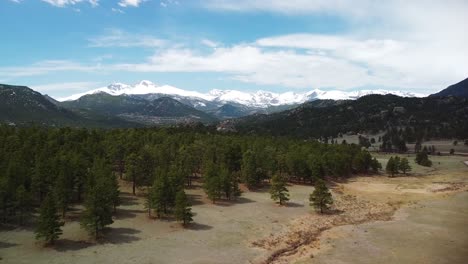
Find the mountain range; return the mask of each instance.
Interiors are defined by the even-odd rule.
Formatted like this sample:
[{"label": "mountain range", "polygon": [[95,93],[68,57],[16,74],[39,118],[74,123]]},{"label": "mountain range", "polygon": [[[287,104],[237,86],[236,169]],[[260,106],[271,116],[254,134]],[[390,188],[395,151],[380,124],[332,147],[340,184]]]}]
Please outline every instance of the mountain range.
[{"label": "mountain range", "polygon": [[189,104],[195,108],[201,110],[212,110],[220,107],[225,104],[240,105],[250,108],[259,108],[266,109],[270,107],[276,107],[284,105],[295,105],[319,99],[346,100],[353,100],[369,94],[392,94],[404,97],[423,97],[424,95],[415,93],[398,91],[380,90],[365,90],[348,92],[342,91],[324,91],[317,89],[302,93],[290,92],[280,93],[276,93],[265,91],[257,91],[252,93],[233,90],[212,90],[207,93],[203,93],[192,91],[188,91],[167,85],[160,86],[149,81],[142,81],[134,85],[129,85],[121,83],[114,83],[108,86],[73,95],[68,97],[56,99],[59,101],[70,101],[78,99],[84,96],[103,92],[114,96],[123,95],[139,95],[143,98],[148,99],[155,99],[159,97],[170,97],[183,103]]},{"label": "mountain range", "polygon": [[[465,104],[466,99],[455,98],[464,92],[466,80],[434,95],[425,98],[413,93],[387,91],[383,90],[350,92],[313,90],[305,93],[288,92],[283,94],[261,91],[251,93],[229,90],[224,91],[213,90],[205,94],[197,92],[187,91],[166,85],[160,86],[148,81],[143,81],[135,85],[115,84],[57,100],[49,96],[40,94],[27,87],[21,86],[0,85],[0,123],[28,124],[32,122],[37,124],[59,126],[109,127],[129,127],[189,123],[198,123],[213,124],[226,119],[234,121],[228,123],[235,124],[237,130],[247,132],[267,132],[272,134],[305,136],[309,135],[359,132],[359,128],[375,131],[384,129],[390,125],[395,126],[409,124],[421,119],[442,131],[445,126],[464,128],[463,121],[468,110]],[[449,115],[442,115],[435,111],[443,111]],[[447,93],[456,97],[443,97]]]}]

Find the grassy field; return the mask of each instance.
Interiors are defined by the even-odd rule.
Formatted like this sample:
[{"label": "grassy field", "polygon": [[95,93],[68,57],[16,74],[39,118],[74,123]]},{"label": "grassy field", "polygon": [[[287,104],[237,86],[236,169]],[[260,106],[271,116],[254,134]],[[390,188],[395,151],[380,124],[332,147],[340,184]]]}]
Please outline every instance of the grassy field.
[{"label": "grassy field", "polygon": [[[213,204],[208,200],[199,186],[187,190],[193,205],[195,223],[186,229],[170,219],[161,220],[149,218],[144,208],[142,198],[130,195],[130,187],[122,183],[123,203],[118,209],[114,222],[106,233],[105,239],[99,243],[89,241],[86,234],[79,226],[77,214],[81,208],[74,208],[67,219],[63,235],[54,248],[43,248],[35,242],[33,230],[26,228],[0,230],[0,263],[188,263],[393,263],[400,258],[399,263],[458,263],[467,256],[466,236],[468,169],[462,162],[465,158],[457,156],[437,156],[431,157],[435,167],[427,168],[414,164],[414,155],[409,155],[413,169],[410,175],[391,178],[384,173],[380,175],[355,177],[345,182],[330,182],[335,200],[335,213],[321,216],[308,206],[308,196],[313,190],[312,186],[290,185],[291,201],[287,206],[281,207],[272,202],[266,189],[255,192],[245,192],[237,202]],[[378,154],[377,158],[385,165],[390,155]],[[431,261],[426,262],[423,256],[430,256]],[[401,207],[392,221],[392,214]]]},{"label": "grassy field", "polygon": [[[454,148],[455,154],[464,154],[468,155],[468,145],[464,145],[464,140],[458,140],[458,145],[453,145],[455,140],[433,140],[431,141],[426,141],[422,143],[422,146],[435,146],[436,152],[440,151],[441,153],[448,154],[452,148],[453,150]],[[359,144],[359,135],[345,135],[341,138],[336,138],[333,140],[337,140],[339,144],[344,140],[350,144],[354,143],[355,144]],[[371,151],[378,151],[381,144],[378,140],[379,136],[383,136],[383,133],[379,134],[373,135],[366,135],[369,139],[373,138],[377,141],[368,149]],[[408,151],[414,151],[414,144],[407,144]]]}]

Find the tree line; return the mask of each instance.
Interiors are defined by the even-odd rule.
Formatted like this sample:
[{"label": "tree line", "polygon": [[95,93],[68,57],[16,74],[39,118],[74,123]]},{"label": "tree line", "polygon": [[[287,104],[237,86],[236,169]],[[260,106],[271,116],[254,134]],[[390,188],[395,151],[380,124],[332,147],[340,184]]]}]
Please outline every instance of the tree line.
[{"label": "tree line", "polygon": [[[35,219],[38,237],[55,240],[71,205],[82,204],[85,208],[81,214],[81,226],[95,237],[99,237],[105,227],[113,223],[113,214],[119,203],[119,179],[131,182],[133,195],[140,191],[145,195],[148,214],[160,217],[171,214],[186,225],[192,220],[189,198],[183,189],[192,185],[194,179],[199,180],[208,197],[215,203],[220,200],[235,200],[241,193],[239,184],[244,184],[247,188],[255,190],[269,181],[315,183],[326,177],[348,177],[355,173],[376,173],[381,167],[380,163],[357,144],[327,144],[284,137],[227,134],[215,133],[202,127],[194,128],[143,128],[100,130],[70,128],[18,127],[0,126],[0,202],[1,222],[8,224],[24,224],[27,219]],[[284,202],[286,198],[279,184],[277,195]]]}]

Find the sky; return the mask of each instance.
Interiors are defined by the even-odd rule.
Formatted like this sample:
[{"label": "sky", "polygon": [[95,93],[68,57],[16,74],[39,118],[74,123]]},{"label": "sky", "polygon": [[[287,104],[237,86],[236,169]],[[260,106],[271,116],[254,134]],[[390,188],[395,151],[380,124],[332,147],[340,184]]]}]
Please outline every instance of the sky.
[{"label": "sky", "polygon": [[386,1],[364,0],[164,0],[0,0],[0,83],[26,85],[45,94],[61,97],[105,86],[114,82],[133,84],[143,80],[175,86],[182,89],[204,92],[214,89],[232,89],[244,91],[266,90],[276,92],[302,92],[314,89],[351,91],[365,89],[388,89],[430,94],[468,77],[468,0],[411,0],[390,0]]}]

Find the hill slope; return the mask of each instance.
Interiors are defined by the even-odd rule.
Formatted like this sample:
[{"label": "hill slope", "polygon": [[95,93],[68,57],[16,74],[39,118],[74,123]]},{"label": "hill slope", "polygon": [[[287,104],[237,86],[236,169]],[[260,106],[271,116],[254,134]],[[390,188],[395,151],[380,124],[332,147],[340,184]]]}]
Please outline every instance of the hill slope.
[{"label": "hill slope", "polygon": [[454,96],[468,98],[468,78],[458,83],[454,84],[439,92],[434,94],[430,95],[430,97],[439,97]]},{"label": "hill slope", "polygon": [[335,136],[342,133],[376,132],[393,128],[410,128],[408,138],[415,137],[453,137],[464,138],[468,137],[468,100],[463,98],[405,98],[392,95],[369,95],[354,101],[344,101],[340,103],[318,108],[314,102],[304,104],[296,109],[269,115],[255,115],[237,120],[235,124],[236,129],[242,132],[269,133],[275,135],[297,136],[306,138],[313,137],[318,138],[322,136]]},{"label": "hill slope", "polygon": [[39,93],[25,86],[17,86],[0,84],[0,122],[18,125],[23,125],[32,123],[41,125],[62,126],[76,126],[99,127],[127,127],[134,126],[137,124],[114,118],[104,117],[97,114],[92,114],[88,113],[88,117],[82,116],[57,105],[52,102],[46,97]]},{"label": "hill slope", "polygon": [[171,123],[188,122],[192,121],[209,122],[217,121],[214,117],[187,105],[181,103],[171,98],[163,97],[151,101],[135,96],[121,95],[115,96],[102,92],[84,96],[74,101],[66,101],[59,104],[64,107],[77,111],[78,109],[91,111],[111,116],[116,116],[141,123],[150,124]]}]

